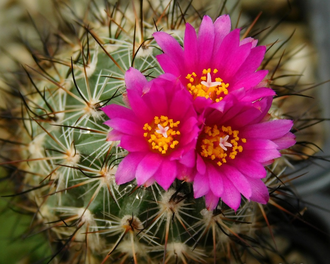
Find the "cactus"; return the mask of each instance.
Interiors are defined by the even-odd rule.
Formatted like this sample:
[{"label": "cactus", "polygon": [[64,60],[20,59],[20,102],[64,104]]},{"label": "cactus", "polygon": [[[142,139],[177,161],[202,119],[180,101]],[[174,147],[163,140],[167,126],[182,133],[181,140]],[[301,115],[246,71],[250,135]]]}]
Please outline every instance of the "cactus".
[{"label": "cactus", "polygon": [[[13,174],[9,177],[15,184],[15,198],[12,203],[23,211],[35,213],[31,233],[43,232],[49,243],[51,252],[42,259],[47,263],[199,263],[243,261],[254,258],[262,262],[268,258],[276,248],[270,241],[270,246],[265,246],[263,239],[271,240],[272,232],[267,216],[270,205],[283,210],[275,196],[283,194],[279,188],[283,183],[281,179],[286,177],[284,171],[289,163],[300,157],[299,152],[292,149],[283,150],[281,158],[268,168],[268,174],[264,182],[271,194],[269,204],[265,205],[243,198],[239,208],[232,209],[230,202],[222,202],[206,207],[204,198],[194,198],[193,183],[186,179],[175,179],[170,187],[162,188],[157,182],[137,184],[135,180],[119,185],[115,176],[119,165],[128,152],[108,135],[114,129],[104,124],[109,119],[102,110],[108,105],[124,105],[128,100],[125,82],[125,75],[131,67],[142,73],[148,82],[164,73],[155,56],[164,53],[152,36],[157,31],[167,32],[182,44],[187,21],[197,29],[204,11],[195,9],[191,2],[179,1],[144,1],[127,3],[106,1],[89,1],[84,13],[77,14],[74,7],[62,5],[58,7],[61,20],[53,34],[39,35],[42,46],[38,47],[25,43],[35,62],[33,66],[23,65],[24,75],[6,80],[8,87],[5,93],[7,106],[1,111],[6,118],[7,133],[2,138],[1,165]],[[281,111],[280,104],[286,95],[294,94],[278,84],[269,75],[267,81],[276,91],[278,100],[273,102],[273,112]],[[270,64],[279,50],[267,53],[263,68],[278,69]],[[270,119],[282,119],[284,114],[280,117],[270,114]],[[226,10],[225,6],[219,5],[220,14]],[[231,146],[225,139],[222,149]],[[242,33],[246,37],[249,33],[249,29]]]}]

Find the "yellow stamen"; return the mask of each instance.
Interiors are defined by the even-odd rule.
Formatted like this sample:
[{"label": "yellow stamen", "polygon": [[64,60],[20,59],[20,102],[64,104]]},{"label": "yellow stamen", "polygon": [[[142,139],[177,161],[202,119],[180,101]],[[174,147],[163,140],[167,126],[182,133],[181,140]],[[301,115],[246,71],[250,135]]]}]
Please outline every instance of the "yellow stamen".
[{"label": "yellow stamen", "polygon": [[240,139],[238,136],[240,131],[234,130],[229,126],[223,126],[220,128],[216,125],[212,126],[205,126],[201,135],[199,149],[201,157],[207,158],[215,162],[219,166],[220,166],[227,162],[227,156],[231,159],[235,159],[239,152],[243,152],[243,148],[242,143],[247,143],[245,138]]},{"label": "yellow stamen", "polygon": [[175,122],[171,119],[166,116],[155,116],[153,122],[144,124],[143,128],[146,132],[143,134],[147,141],[150,145],[152,149],[163,154],[167,154],[169,148],[174,149],[179,143],[180,132],[178,128],[180,121]]},{"label": "yellow stamen", "polygon": [[221,78],[217,76],[218,69],[213,69],[209,68],[207,69],[203,69],[201,76],[197,76],[195,72],[186,75],[186,79],[189,81],[186,86],[188,90],[193,96],[194,100],[198,97],[203,97],[207,99],[211,99],[214,103],[223,100],[224,96],[228,94],[228,90],[229,84],[224,82]]}]

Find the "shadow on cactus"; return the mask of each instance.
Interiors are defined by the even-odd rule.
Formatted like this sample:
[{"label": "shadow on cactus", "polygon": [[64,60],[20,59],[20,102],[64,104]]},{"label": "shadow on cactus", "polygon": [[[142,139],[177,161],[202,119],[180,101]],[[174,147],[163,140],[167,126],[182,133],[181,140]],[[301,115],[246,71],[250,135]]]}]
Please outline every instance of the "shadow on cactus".
[{"label": "shadow on cactus", "polygon": [[275,74],[282,70],[282,60],[289,60],[291,55],[279,55],[283,44],[275,42],[262,45],[256,39],[264,31],[254,32],[253,27],[257,20],[241,29],[233,29],[225,4],[217,6],[220,12],[214,20],[204,14],[207,10],[194,8],[191,2],[177,1],[153,3],[149,1],[118,3],[90,1],[83,14],[75,13],[75,8],[60,4],[57,8],[60,18],[58,29],[44,35],[39,31],[41,46],[25,43],[35,62],[33,66],[23,65],[24,75],[4,78],[7,84],[4,89],[8,104],[2,111],[8,133],[1,138],[2,146],[1,164],[8,172],[7,180],[14,183],[14,193],[3,196],[11,199],[10,204],[19,211],[34,213],[34,218],[28,234],[43,233],[49,242],[50,253],[39,260],[43,263],[217,263],[248,262],[273,263],[283,253],[277,249],[273,223],[269,220],[268,213],[278,210],[293,218],[302,219],[298,208],[286,209],[281,202],[285,197],[291,181],[286,169],[303,160],[313,157],[308,148],[314,144],[300,139],[302,133],[321,119],[305,119],[301,116],[285,113],[284,102],[289,102],[295,96],[302,96],[298,82],[286,86],[277,83],[281,76]]}]

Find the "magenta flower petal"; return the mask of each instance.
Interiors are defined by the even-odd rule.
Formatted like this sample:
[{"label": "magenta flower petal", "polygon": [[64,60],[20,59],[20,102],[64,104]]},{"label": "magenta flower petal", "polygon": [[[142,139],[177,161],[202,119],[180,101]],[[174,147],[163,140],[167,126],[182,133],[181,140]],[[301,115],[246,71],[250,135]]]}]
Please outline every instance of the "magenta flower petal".
[{"label": "magenta flower petal", "polygon": [[177,167],[176,163],[173,162],[168,160],[163,160],[163,161],[159,171],[156,173],[154,177],[156,181],[160,186],[166,190],[167,190],[175,179],[177,175]]},{"label": "magenta flower petal", "polygon": [[[186,97],[188,97],[187,93],[184,90],[176,92],[181,95],[180,96],[174,97],[170,103],[169,110],[168,110],[170,115],[174,118],[176,118],[179,116],[184,116],[189,108],[191,111],[191,104],[192,102],[190,100],[186,100]],[[179,108],[175,107],[179,105],[180,106]]]},{"label": "magenta flower petal", "polygon": [[197,162],[196,160],[197,166],[197,170],[200,174],[204,175],[206,171],[206,165],[204,161],[203,160],[200,155],[197,155]]},{"label": "magenta flower petal", "polygon": [[[244,92],[244,97],[241,99],[247,102],[253,102],[261,98],[269,97],[272,102],[272,96],[274,96],[276,95],[274,91],[272,89],[268,88],[253,88]],[[268,104],[271,105],[271,104],[272,103]]]},{"label": "magenta flower petal", "polygon": [[[214,54],[216,58],[220,61],[225,61],[225,59],[228,55],[228,54],[232,55],[231,53],[234,49],[234,51],[239,47],[240,39],[240,30],[238,29],[234,29],[236,30],[231,31],[224,39],[222,42],[220,47],[218,51]],[[220,65],[221,67],[222,68],[218,70],[220,71],[224,69],[223,65]],[[213,63],[217,64],[216,60],[215,62],[214,60]]]},{"label": "magenta flower petal", "polygon": [[141,75],[139,71],[133,68],[131,68],[125,72],[125,83],[128,90],[134,89],[135,90],[139,91],[139,92],[141,95],[146,87],[147,87],[148,83],[146,79],[145,79],[143,75]]},{"label": "magenta flower petal", "polygon": [[134,179],[137,166],[144,157],[146,153],[130,153],[121,161],[118,167],[116,174],[116,183],[119,184],[123,184],[128,182]]},{"label": "magenta flower petal", "polygon": [[237,79],[232,80],[232,89],[234,90],[242,88],[242,87],[246,89],[253,88],[259,84],[265,77],[267,75],[268,71],[264,70],[260,70],[260,71],[253,73],[252,73],[247,77],[236,80]]},{"label": "magenta flower petal", "polygon": [[207,108],[204,112],[202,117],[203,121],[203,126],[198,136],[196,148],[196,171],[192,171],[194,180],[194,192],[196,191],[195,197],[199,197],[205,195],[205,200],[207,208],[214,208],[214,196],[220,199],[230,207],[235,210],[239,207],[242,195],[247,199],[254,201],[259,201],[266,202],[268,195],[265,194],[266,187],[260,179],[266,177],[267,173],[263,165],[269,164],[276,158],[281,156],[280,150],[293,144],[294,136],[289,132],[292,126],[292,121],[285,120],[265,121],[271,102],[271,98],[263,98],[252,103],[239,100],[240,95],[229,95],[226,99]]},{"label": "magenta flower petal", "polygon": [[[196,68],[198,63],[191,54],[198,54],[197,41],[197,36],[195,30],[196,29],[189,24],[187,24],[186,27],[184,39],[184,61],[187,68],[186,70],[189,72],[193,72]],[[172,72],[174,75],[178,76],[180,75],[180,71],[176,74]],[[159,64],[163,65],[163,62]],[[169,72],[167,71],[164,69],[165,72]],[[159,57],[157,57],[158,61]]]},{"label": "magenta flower petal", "polygon": [[281,138],[275,139],[272,141],[277,145],[277,149],[284,149],[288,148],[292,146],[296,143],[296,139],[293,133],[288,133]]},{"label": "magenta flower petal", "polygon": [[[208,117],[208,122],[212,122],[216,120],[222,124],[224,124],[236,119],[234,118],[239,114],[243,112],[243,109],[244,105],[238,105],[235,107],[231,107],[230,105],[231,101],[227,100],[225,100],[213,105],[212,106],[205,110],[205,115],[209,116]],[[221,116],[218,112],[222,112]]]},{"label": "magenta flower petal", "polygon": [[[199,59],[199,63],[203,65],[207,64],[210,60],[213,54],[214,33],[214,27],[213,22],[211,18],[207,16],[204,16],[199,29],[197,43],[198,47]],[[207,50],[203,47],[205,47],[208,46]]]},{"label": "magenta flower petal", "polygon": [[219,199],[220,198],[216,196],[211,192],[210,192],[205,195],[205,202],[207,205],[207,209],[210,210],[210,211],[215,209],[218,203]]},{"label": "magenta flower petal", "polygon": [[[272,104],[272,100],[273,100],[272,96],[267,96],[269,97],[264,97],[263,100],[259,100],[255,101],[255,99],[253,104],[258,113],[267,113],[269,110]],[[264,121],[265,116],[263,115],[253,115],[253,120],[249,120],[252,121],[244,125],[246,127],[249,125],[256,124]],[[263,90],[262,88],[259,90]],[[246,100],[241,100],[244,101]],[[241,126],[240,127],[241,129]]]},{"label": "magenta flower petal", "polygon": [[[109,132],[107,136],[107,141],[116,141],[120,140],[123,134],[120,132],[116,130],[113,130]],[[107,124],[107,122],[103,123],[106,124]]]},{"label": "magenta flower petal", "polygon": [[[223,177],[223,181],[224,187],[225,185],[224,191],[221,197],[224,203],[225,203],[230,207],[236,211],[239,208],[241,200],[241,196],[239,191],[237,189],[227,177]],[[207,207],[209,207],[208,205],[207,203]]]},{"label": "magenta flower petal", "polygon": [[174,56],[176,56],[178,60],[182,59],[183,52],[182,48],[175,38],[164,32],[155,32],[153,35],[156,41],[164,51],[166,53],[170,53]]},{"label": "magenta flower petal", "polygon": [[239,79],[247,76],[255,72],[260,65],[264,57],[266,51],[266,47],[264,46],[257,46],[259,47],[252,48],[250,53],[245,62],[236,73],[237,80],[239,80]]},{"label": "magenta flower petal", "polygon": [[164,72],[174,74],[172,75],[178,76],[180,75],[180,71],[178,67],[178,64],[173,60],[171,58],[168,54],[159,54],[161,55],[157,55],[156,57]]},{"label": "magenta flower petal", "polygon": [[252,194],[250,198],[253,201],[263,204],[267,204],[267,203],[269,199],[269,194],[268,190],[266,186],[261,179],[248,178],[252,190]]},{"label": "magenta flower petal", "polygon": [[[182,83],[185,89],[189,91],[193,100],[196,111],[200,114],[204,111],[207,106],[222,101],[232,92],[243,88],[244,90],[262,88],[261,84],[268,71],[257,70],[260,65],[266,51],[266,47],[254,47],[258,43],[251,38],[240,40],[240,29],[231,30],[231,22],[228,15],[223,15],[213,23],[210,17],[204,16],[197,34],[192,26],[187,24],[184,38],[183,49],[175,39],[175,38],[168,34],[163,32],[157,32],[153,34],[156,41],[162,49],[164,53],[156,57],[165,73],[170,73],[175,75]],[[262,97],[258,97],[252,102]],[[252,98],[251,94],[246,94],[248,95]]]},{"label": "magenta flower petal", "polygon": [[197,198],[198,198],[205,195],[210,192],[210,187],[208,181],[208,180],[205,176],[198,173],[196,173],[194,179],[193,185],[194,193],[194,197]]},{"label": "magenta flower petal", "polygon": [[151,88],[152,86],[152,97],[155,98],[161,98],[161,100],[150,100],[150,102],[147,102],[153,110],[153,114],[156,115],[161,115],[162,113],[166,113],[170,110],[168,108],[169,103],[167,100],[167,93],[163,90],[165,89],[157,89],[158,86],[162,86],[167,84],[167,81],[163,80],[164,81],[159,82],[159,79],[155,79],[152,83]]},{"label": "magenta flower petal", "polygon": [[119,130],[126,134],[131,135],[133,135],[141,133],[143,131],[141,127],[137,126],[139,125],[127,119],[119,118],[114,118],[116,119],[109,120],[105,122],[106,124],[107,125],[116,130]]},{"label": "magenta flower petal", "polygon": [[161,165],[163,160],[161,156],[157,153],[148,153],[140,162],[137,167],[136,172],[136,176],[137,184],[140,185],[144,184],[147,180],[152,177]]},{"label": "magenta flower petal", "polygon": [[235,164],[237,169],[240,170],[241,173],[251,178],[264,178],[267,176],[267,172],[263,165],[260,163],[252,159],[247,158],[241,158],[237,157],[235,160]]},{"label": "magenta flower petal", "polygon": [[[116,178],[119,178],[118,183],[123,183],[135,177],[138,185],[143,185],[148,186],[154,182],[158,182],[163,188],[168,189],[177,175],[177,170],[178,166],[187,166],[192,169],[195,164],[195,159],[196,155],[194,151],[199,132],[198,121],[198,117],[193,105],[191,98],[186,90],[182,86],[175,76],[169,74],[165,74],[148,82],[140,72],[130,69],[125,76],[125,80],[130,87],[127,91],[128,108],[113,105],[102,108],[110,119],[104,123],[111,127],[108,139],[115,139],[120,140],[119,146],[125,149],[129,152],[128,156],[120,163],[127,165],[127,161],[131,161],[133,165],[127,169],[120,165],[120,172],[125,172],[123,177],[116,172]],[[134,81],[138,82],[137,88],[133,86]],[[132,172],[134,166],[134,173],[127,174],[125,170]],[[192,179],[194,175],[190,175],[187,179]],[[136,156],[140,159],[131,160]]]},{"label": "magenta flower petal", "polygon": [[224,190],[223,178],[225,176],[220,173],[222,172],[217,171],[213,166],[209,166],[208,169],[208,175],[210,188],[214,195],[218,196],[216,197],[221,197],[222,194]]},{"label": "magenta flower petal", "polygon": [[256,47],[256,46],[258,42],[259,41],[250,37],[248,37],[240,41],[240,45],[243,45],[247,43],[251,43],[252,45],[252,47]]},{"label": "magenta flower petal", "polygon": [[143,137],[139,137],[128,135],[124,135],[121,137],[121,141],[119,145],[119,146],[125,149],[130,152],[138,152],[143,151],[147,152],[149,149],[149,147],[147,143]]},{"label": "magenta flower petal", "polygon": [[[249,183],[245,176],[238,170],[234,167],[229,165],[227,165],[223,167],[223,172],[227,178],[227,179],[231,181],[232,183],[240,193],[248,199],[251,195],[251,188]],[[221,196],[220,194],[219,198]]]},{"label": "magenta flower petal", "polygon": [[277,144],[275,144],[272,140],[264,139],[249,138],[249,139],[244,145],[244,149],[247,150],[259,149],[264,150],[269,150],[273,149],[276,150],[277,148]]},{"label": "magenta flower petal", "polygon": [[130,99],[129,100],[130,108],[131,106],[132,110],[137,117],[137,119],[141,120],[141,122],[146,122],[152,118],[152,111],[151,106],[147,104],[146,100],[141,97],[143,97],[141,93],[139,91],[135,90],[131,89],[133,90],[128,90],[128,92],[127,93]]},{"label": "magenta flower petal", "polygon": [[155,40],[163,50],[163,54],[156,56],[165,74],[148,82],[140,71],[130,68],[125,75],[127,90],[127,108],[122,106],[107,106],[101,109],[111,118],[105,124],[112,127],[107,139],[120,139],[119,145],[130,153],[120,164],[116,176],[118,183],[124,183],[136,178],[137,184],[147,186],[155,182],[165,189],[169,188],[175,179],[193,181],[194,198],[205,196],[205,202],[208,209],[213,211],[220,199],[235,211],[239,208],[242,194],[246,199],[262,203],[267,203],[269,196],[267,187],[261,179],[268,175],[264,166],[270,164],[281,155],[280,150],[290,147],[295,143],[295,137],[290,131],[293,124],[290,120],[270,120],[268,113],[275,92],[267,87],[265,78],[268,72],[264,70],[258,70],[266,52],[266,47],[257,47],[257,40],[252,38],[240,39],[240,29],[231,30],[230,16],[225,15],[220,17],[213,23],[210,17],[204,16],[197,34],[192,26],[187,24],[184,39],[183,48],[173,36],[163,32],[157,32],[153,34]]},{"label": "magenta flower petal", "polygon": [[113,117],[126,119],[131,121],[134,122],[136,118],[132,110],[120,105],[109,105],[102,108],[101,109],[104,113],[108,115],[111,114]]},{"label": "magenta flower petal", "polygon": [[276,139],[282,137],[287,134],[290,130],[293,124],[294,123],[290,120],[275,120],[273,121],[265,122],[252,125],[244,128],[241,133],[243,137],[253,138],[266,139]]},{"label": "magenta flower petal", "polygon": [[222,73],[224,78],[228,76],[230,77],[230,76],[234,75],[245,61],[250,53],[251,49],[251,44],[249,43],[242,46],[237,47],[237,49],[232,51],[228,57],[226,63],[225,61],[223,65],[223,69]]},{"label": "magenta flower petal", "polygon": [[193,150],[188,151],[185,155],[184,154],[180,160],[180,164],[186,165],[185,166],[190,168],[194,167],[195,163],[195,151]]},{"label": "magenta flower petal", "polygon": [[235,119],[231,121],[231,125],[237,128],[243,127],[249,124],[255,120],[256,118],[260,116],[260,110],[256,108],[251,108],[246,111],[244,111],[235,116]]},{"label": "magenta flower petal", "polygon": [[281,155],[279,151],[275,149],[265,149],[267,150],[259,149],[255,149],[251,150],[245,150],[244,153],[252,159],[256,161],[261,163],[265,163],[281,156]]},{"label": "magenta flower petal", "polygon": [[[197,121],[196,118],[192,117],[188,118],[190,119],[186,119],[186,121],[184,125],[182,127],[183,130],[187,131],[191,131],[193,133],[188,134],[185,138],[182,139],[182,142],[186,144],[187,142],[191,142],[195,137],[196,140],[196,134],[197,134],[199,130],[198,129],[196,130],[197,125]],[[194,130],[196,131],[193,131]]]},{"label": "magenta flower petal", "polygon": [[178,179],[182,181],[189,182],[193,182],[193,174],[194,176],[193,170],[195,170],[195,168],[191,168],[181,164],[177,164],[177,176],[176,174],[177,179]]},{"label": "magenta flower petal", "polygon": [[217,51],[221,45],[222,42],[226,35],[228,35],[231,29],[231,23],[229,15],[223,15],[219,17],[218,17],[214,23],[215,38],[214,45],[214,50]]},{"label": "magenta flower petal", "polygon": [[164,32],[154,32],[153,36],[158,44],[163,50],[165,54],[169,54],[176,65],[180,65],[178,63],[183,61],[184,59],[183,54],[183,50],[179,43],[177,42],[175,38]]}]

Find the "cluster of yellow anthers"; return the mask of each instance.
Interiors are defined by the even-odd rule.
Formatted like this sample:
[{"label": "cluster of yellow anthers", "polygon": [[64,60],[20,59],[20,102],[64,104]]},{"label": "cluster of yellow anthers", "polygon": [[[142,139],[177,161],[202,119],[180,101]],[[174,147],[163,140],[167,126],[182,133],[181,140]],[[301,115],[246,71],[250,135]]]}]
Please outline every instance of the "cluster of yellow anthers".
[{"label": "cluster of yellow anthers", "polygon": [[144,124],[143,130],[148,131],[144,133],[144,137],[147,139],[153,150],[158,150],[161,154],[166,154],[169,148],[173,149],[179,144],[178,137],[180,136],[180,132],[178,128],[180,121],[175,122],[171,119],[166,116],[155,116],[153,121],[149,125],[149,123]]},{"label": "cluster of yellow anthers", "polygon": [[218,166],[221,166],[222,164],[227,162],[227,157],[234,159],[238,153],[243,151],[243,146],[239,145],[239,141],[246,144],[246,138],[238,138],[239,130],[232,130],[231,126],[222,126],[221,129],[218,129],[217,125],[212,126],[214,127],[206,126],[205,125],[200,146],[201,148],[201,156],[215,161]]},{"label": "cluster of yellow anthers", "polygon": [[192,94],[194,99],[197,97],[204,97],[207,99],[211,98],[214,102],[218,102],[222,100],[224,96],[228,94],[228,89],[229,84],[224,83],[222,79],[218,77],[215,77],[215,82],[212,82],[212,77],[214,80],[214,75],[219,72],[217,69],[213,69],[211,77],[211,69],[209,68],[203,70],[202,75],[199,79],[195,72],[187,75],[186,78],[190,81],[187,85],[188,91]]}]

